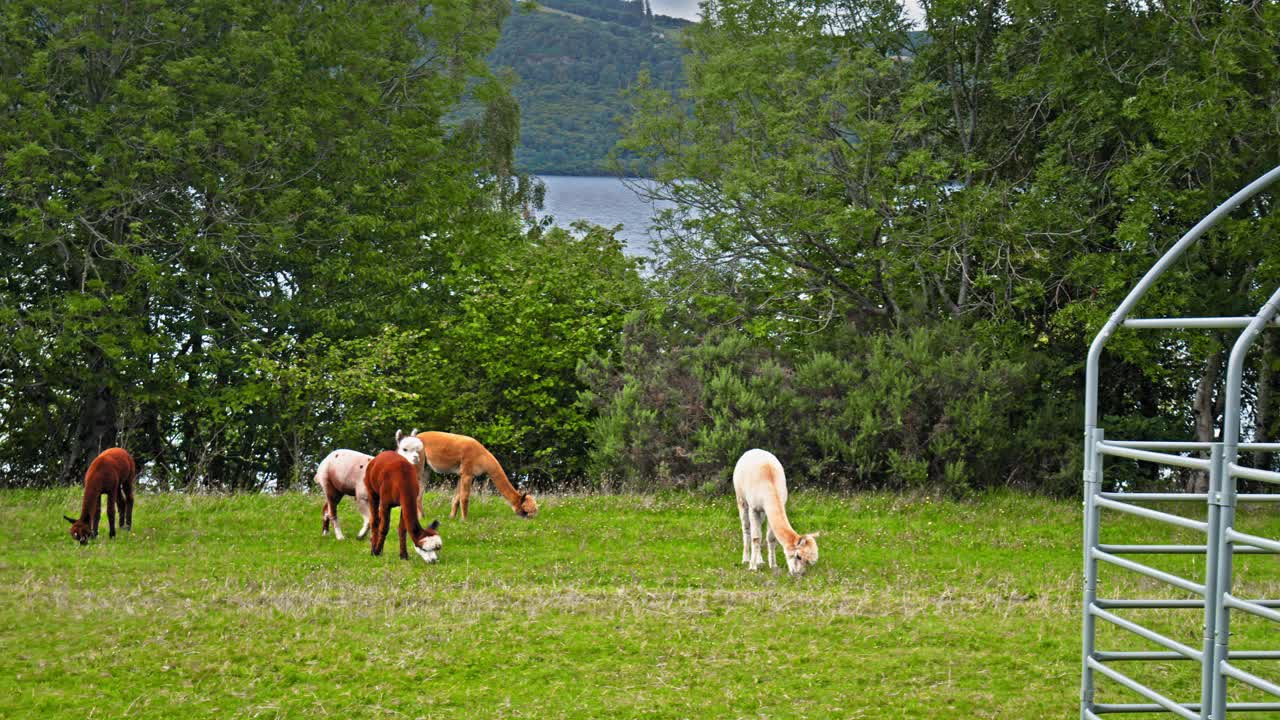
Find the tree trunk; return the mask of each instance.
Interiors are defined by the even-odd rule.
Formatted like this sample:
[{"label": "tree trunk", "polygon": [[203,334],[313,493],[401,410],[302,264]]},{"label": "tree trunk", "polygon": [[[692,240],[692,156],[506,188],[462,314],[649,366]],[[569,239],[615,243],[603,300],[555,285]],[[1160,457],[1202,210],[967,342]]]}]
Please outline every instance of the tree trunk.
[{"label": "tree trunk", "polygon": [[[70,485],[77,484],[86,472],[91,461],[102,451],[116,444],[118,407],[114,391],[106,382],[100,381],[84,401],[75,430],[70,440],[59,480],[60,484]],[[94,353],[95,357],[91,365],[98,373],[103,372],[105,361],[98,353]]]},{"label": "tree trunk", "polygon": [[[1215,432],[1217,416],[1217,388],[1222,370],[1223,352],[1220,348],[1210,355],[1196,390],[1193,407],[1195,427],[1195,440],[1202,442],[1212,442],[1215,438]],[[1190,492],[1206,492],[1208,488],[1208,475],[1202,471],[1196,471],[1189,474],[1186,479],[1186,490]]]},{"label": "tree trunk", "polygon": [[[1271,420],[1271,406],[1273,399],[1273,385],[1276,379],[1274,369],[1277,349],[1276,334],[1273,330],[1264,334],[1263,349],[1258,376],[1258,386],[1255,413],[1254,442],[1268,442],[1272,439],[1269,426]],[[1266,469],[1270,467],[1270,463],[1275,454],[1261,451],[1253,452],[1252,463],[1253,467]]]}]

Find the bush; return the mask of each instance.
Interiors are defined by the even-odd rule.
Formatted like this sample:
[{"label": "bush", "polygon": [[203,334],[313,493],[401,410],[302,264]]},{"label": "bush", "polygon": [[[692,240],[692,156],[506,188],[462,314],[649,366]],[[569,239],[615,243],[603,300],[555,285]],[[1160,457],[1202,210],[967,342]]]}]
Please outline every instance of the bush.
[{"label": "bush", "polygon": [[[793,481],[840,490],[875,488],[906,489],[934,488],[956,493],[1010,484],[1035,485],[1044,475],[1038,457],[1022,447],[1045,423],[1036,413],[1042,405],[1025,362],[1010,362],[954,323],[842,340],[843,348],[779,348],[736,332],[714,332],[695,342],[674,343],[655,325],[634,316],[625,328],[626,344],[612,365],[597,359],[581,367],[582,380],[593,389],[587,398],[599,413],[592,426],[592,467],[598,476],[632,487],[675,485],[698,487],[712,480],[727,490],[735,460],[750,447],[764,447],[779,456]],[[1060,447],[1052,462],[1063,463]]]}]

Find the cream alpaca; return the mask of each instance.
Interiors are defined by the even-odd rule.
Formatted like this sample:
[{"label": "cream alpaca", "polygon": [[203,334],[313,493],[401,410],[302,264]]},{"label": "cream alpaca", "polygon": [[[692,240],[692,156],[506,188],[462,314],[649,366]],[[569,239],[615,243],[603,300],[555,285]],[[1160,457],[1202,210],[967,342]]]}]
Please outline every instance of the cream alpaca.
[{"label": "cream alpaca", "polygon": [[761,566],[761,531],[767,518],[768,567],[775,568],[774,543],[781,542],[790,573],[798,576],[818,560],[817,532],[803,535],[796,532],[789,523],[785,510],[787,492],[785,476],[782,466],[775,456],[765,450],[753,449],[743,454],[735,466],[733,479],[743,534],[743,560],[753,572]]}]

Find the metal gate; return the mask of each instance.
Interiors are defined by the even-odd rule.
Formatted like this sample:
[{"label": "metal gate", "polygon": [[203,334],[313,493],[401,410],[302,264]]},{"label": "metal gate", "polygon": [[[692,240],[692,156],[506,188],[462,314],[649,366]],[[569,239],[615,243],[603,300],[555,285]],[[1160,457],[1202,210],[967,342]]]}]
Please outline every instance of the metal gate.
[{"label": "metal gate", "polygon": [[[1241,660],[1280,660],[1280,650],[1232,647],[1230,629],[1232,613],[1246,613],[1280,624],[1280,600],[1244,599],[1233,594],[1234,557],[1242,554],[1280,554],[1280,541],[1237,531],[1237,505],[1280,502],[1280,494],[1238,494],[1237,481],[1241,478],[1280,486],[1280,474],[1237,465],[1238,452],[1280,452],[1280,443],[1241,443],[1240,439],[1244,361],[1249,348],[1267,327],[1276,327],[1280,306],[1280,287],[1254,316],[1138,319],[1127,317],[1146,292],[1186,249],[1226,215],[1280,178],[1279,166],[1242,189],[1198,223],[1159,259],[1127,296],[1093,340],[1087,359],[1085,424],[1083,650],[1080,718],[1094,720],[1105,714],[1167,712],[1189,720],[1222,720],[1229,713],[1280,711],[1280,702],[1227,702],[1229,684],[1244,684],[1280,700],[1280,684],[1239,668]],[[1099,359],[1106,341],[1121,327],[1133,329],[1242,329],[1228,358],[1223,431],[1219,442],[1145,442],[1107,439],[1098,422]],[[1207,493],[1103,492],[1104,457],[1117,457],[1206,472],[1209,478]],[[1102,544],[1099,540],[1104,511],[1125,513],[1204,534],[1205,544],[1131,545]],[[1200,697],[1173,699],[1122,671],[1138,662],[1189,661],[1200,665]],[[1142,599],[1113,597],[1099,591],[1098,575],[1099,562],[1153,579],[1193,595],[1192,599]],[[1179,609],[1202,618],[1203,638],[1196,648],[1123,617],[1132,609]],[[1125,557],[1170,554],[1203,556],[1204,577],[1182,577]],[[1097,647],[1097,628],[1100,621],[1134,634],[1160,649],[1125,651]],[[1095,684],[1100,678],[1125,688],[1144,702],[1096,703]],[[1196,504],[1195,518],[1147,507],[1150,502]],[[1280,647],[1280,634],[1267,637],[1273,647]],[[1183,454],[1208,452],[1207,458]]]}]

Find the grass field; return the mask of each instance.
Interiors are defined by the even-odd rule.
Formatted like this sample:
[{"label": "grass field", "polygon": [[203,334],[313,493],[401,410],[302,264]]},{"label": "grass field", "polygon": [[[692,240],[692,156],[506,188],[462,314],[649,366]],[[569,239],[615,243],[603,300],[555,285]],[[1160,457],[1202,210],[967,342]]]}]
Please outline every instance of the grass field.
[{"label": "grass field", "polygon": [[[470,521],[441,521],[445,544],[438,565],[398,560],[394,534],[383,557],[371,558],[367,542],[320,537],[320,498],[314,495],[252,496],[141,495],[132,534],[100,539],[83,548],[73,543],[60,516],[79,508],[78,490],[0,492],[0,718],[367,718],[1071,718],[1077,714],[1080,628],[1080,515],[1078,503],[1004,494],[962,502],[880,495],[837,497],[793,492],[788,511],[798,531],[821,531],[821,561],[799,580],[780,571],[751,573],[740,566],[741,538],[732,498],[696,495],[540,497],[542,512],[534,521],[519,520],[494,494],[474,498]],[[1274,556],[1238,559],[1243,595],[1280,597],[1280,564]],[[1109,514],[1103,541],[1194,542],[1190,535]],[[1189,702],[1197,699],[1195,674],[1186,664],[1161,663],[1133,673]],[[1132,616],[1194,646],[1199,644],[1200,611],[1150,611]],[[1106,595],[1176,597],[1154,582],[1118,572],[1103,572]],[[1280,633],[1262,621],[1236,624],[1239,646],[1280,648]],[[1266,510],[1249,512],[1247,528],[1280,537],[1280,515]],[[1110,649],[1152,648],[1119,630],[1103,635]],[[1196,573],[1189,558],[1144,559],[1162,568]],[[447,494],[427,495],[428,518],[447,515]],[[342,505],[343,528],[352,536],[360,523],[349,498]],[[1104,697],[1124,703],[1139,699],[1102,681]],[[1258,664],[1246,667],[1277,680],[1280,668]]]}]

